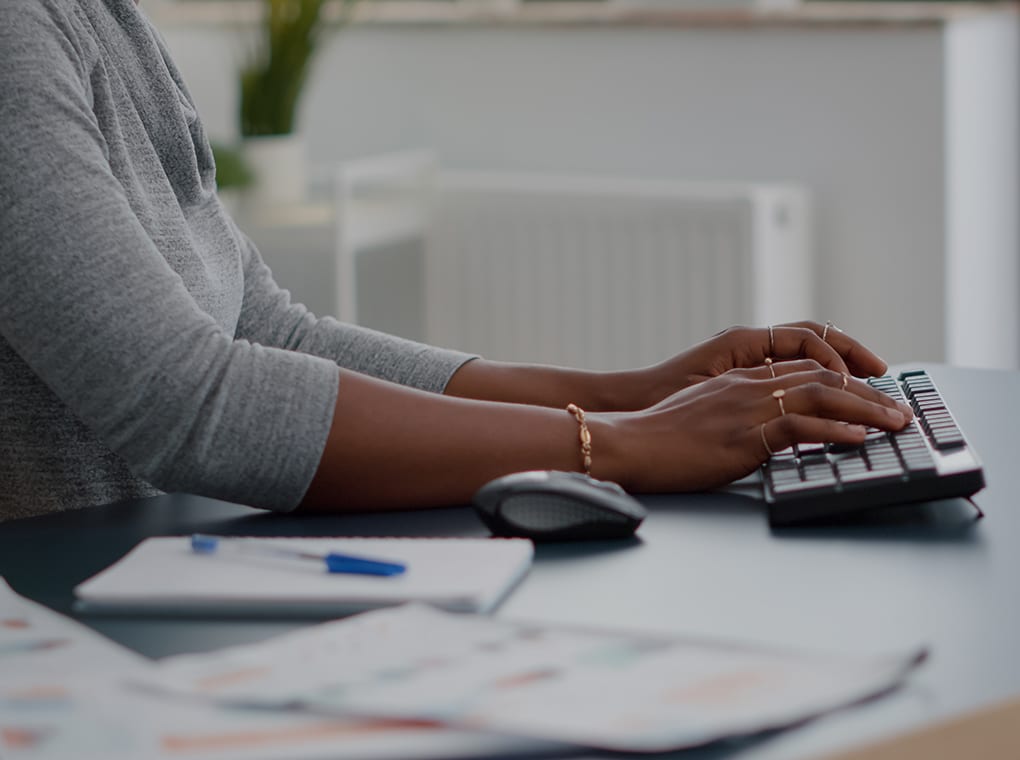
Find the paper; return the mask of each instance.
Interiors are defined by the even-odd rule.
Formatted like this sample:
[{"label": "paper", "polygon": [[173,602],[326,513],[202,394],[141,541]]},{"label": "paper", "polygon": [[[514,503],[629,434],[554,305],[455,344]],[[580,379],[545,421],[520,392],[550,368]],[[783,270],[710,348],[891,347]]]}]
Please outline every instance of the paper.
[{"label": "paper", "polygon": [[166,660],[145,683],[168,692],[224,703],[265,706],[299,705],[319,712],[442,721],[450,725],[624,751],[666,751],[787,726],[883,692],[897,685],[923,657],[917,655],[864,657],[811,656],[789,652],[618,632],[585,630],[509,622],[478,616],[448,614],[419,605],[408,605],[314,627],[258,644]]},{"label": "paper", "polygon": [[23,676],[42,680],[61,677],[71,673],[85,674],[90,673],[103,674],[129,672],[136,668],[148,665],[150,661],[135,652],[113,642],[92,630],[52,611],[45,607],[18,596],[0,577],[0,673],[4,674],[0,683],[6,685]]},{"label": "paper", "polygon": [[[0,696],[0,756],[6,760],[274,760],[447,760],[484,757],[561,749],[560,745],[448,729],[422,721],[344,718],[285,711],[268,711],[177,701],[131,691],[109,681],[68,679],[59,695],[16,706],[4,705]],[[0,695],[8,690],[0,685]]]},{"label": "paper", "polygon": [[560,748],[547,743],[448,729],[431,722],[401,720],[348,718],[213,705],[203,701],[173,699],[140,691],[130,683],[143,681],[154,665],[151,661],[104,638],[85,626],[19,596],[0,579],[0,759],[9,760],[163,760],[397,760],[471,758],[525,753]]},{"label": "paper", "polygon": [[326,573],[324,566],[314,561],[223,552],[209,555],[193,553],[187,537],[147,538],[120,561],[74,589],[84,612],[118,611],[224,615],[293,614],[333,616],[412,601],[426,602],[448,610],[491,612],[527,573],[534,552],[532,542],[522,539],[415,538],[261,538],[259,542],[317,552],[343,552],[407,563],[407,571],[400,576],[384,577]]}]

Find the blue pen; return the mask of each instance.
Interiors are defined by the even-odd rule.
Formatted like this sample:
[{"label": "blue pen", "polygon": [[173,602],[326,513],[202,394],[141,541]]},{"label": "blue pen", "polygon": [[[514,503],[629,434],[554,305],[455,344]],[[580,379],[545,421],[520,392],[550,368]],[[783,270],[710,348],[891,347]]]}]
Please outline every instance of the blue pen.
[{"label": "blue pen", "polygon": [[192,551],[199,554],[215,554],[222,545],[229,545],[233,550],[255,554],[284,557],[296,559],[310,559],[324,562],[329,573],[357,574],[379,576],[393,576],[403,574],[407,568],[405,564],[383,560],[333,552],[318,553],[277,545],[271,542],[245,538],[221,537],[195,533],[191,538]]}]

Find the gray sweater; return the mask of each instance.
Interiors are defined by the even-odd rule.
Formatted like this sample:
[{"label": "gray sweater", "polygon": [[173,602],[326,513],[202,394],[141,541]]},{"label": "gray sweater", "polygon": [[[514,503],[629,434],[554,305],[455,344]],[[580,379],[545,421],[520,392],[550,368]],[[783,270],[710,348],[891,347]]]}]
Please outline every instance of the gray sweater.
[{"label": "gray sweater", "polygon": [[0,520],[168,491],[186,491],[273,509],[293,509],[306,491],[324,449],[338,391],[340,366],[437,393],[468,357],[315,317],[278,287],[254,247],[227,216],[217,198],[212,154],[191,100],[161,40],[133,0],[7,0],[0,4]]}]

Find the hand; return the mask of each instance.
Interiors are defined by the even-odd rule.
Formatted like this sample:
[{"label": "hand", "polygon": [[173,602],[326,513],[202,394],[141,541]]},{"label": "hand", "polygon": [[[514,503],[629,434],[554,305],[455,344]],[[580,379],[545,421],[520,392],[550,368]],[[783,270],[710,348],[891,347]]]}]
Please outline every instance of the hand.
[{"label": "hand", "polygon": [[[618,481],[629,490],[640,492],[701,490],[720,486],[749,474],[769,456],[766,444],[774,453],[796,443],[817,442],[864,443],[866,425],[894,431],[906,426],[913,413],[866,383],[821,365],[815,359],[798,359],[775,364],[775,379],[767,367],[734,369],[696,383],[639,412],[588,415],[603,466],[595,476]],[[782,407],[773,393],[782,389]]]},{"label": "hand", "polygon": [[762,367],[767,357],[774,360],[777,368],[781,362],[807,358],[832,371],[862,377],[881,375],[887,371],[886,363],[857,340],[833,326],[826,327],[815,322],[805,321],[760,328],[732,327],[657,365],[638,371],[637,387],[645,388],[644,407],[656,403],[678,390],[723,374],[733,369]]}]

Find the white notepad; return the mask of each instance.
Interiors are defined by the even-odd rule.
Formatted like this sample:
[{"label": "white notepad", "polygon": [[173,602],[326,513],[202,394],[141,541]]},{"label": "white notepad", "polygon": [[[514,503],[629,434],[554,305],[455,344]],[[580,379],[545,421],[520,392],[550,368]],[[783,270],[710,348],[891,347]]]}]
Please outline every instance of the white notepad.
[{"label": "white notepad", "polygon": [[260,538],[256,540],[318,553],[341,552],[404,563],[408,569],[401,575],[386,577],[328,573],[320,562],[226,552],[205,555],[192,552],[189,537],[162,537],[146,539],[119,561],[76,587],[77,609],[86,612],[215,615],[291,615],[334,616],[415,601],[424,602],[451,611],[489,612],[494,609],[527,574],[533,555],[533,544],[525,539],[442,538]]}]

